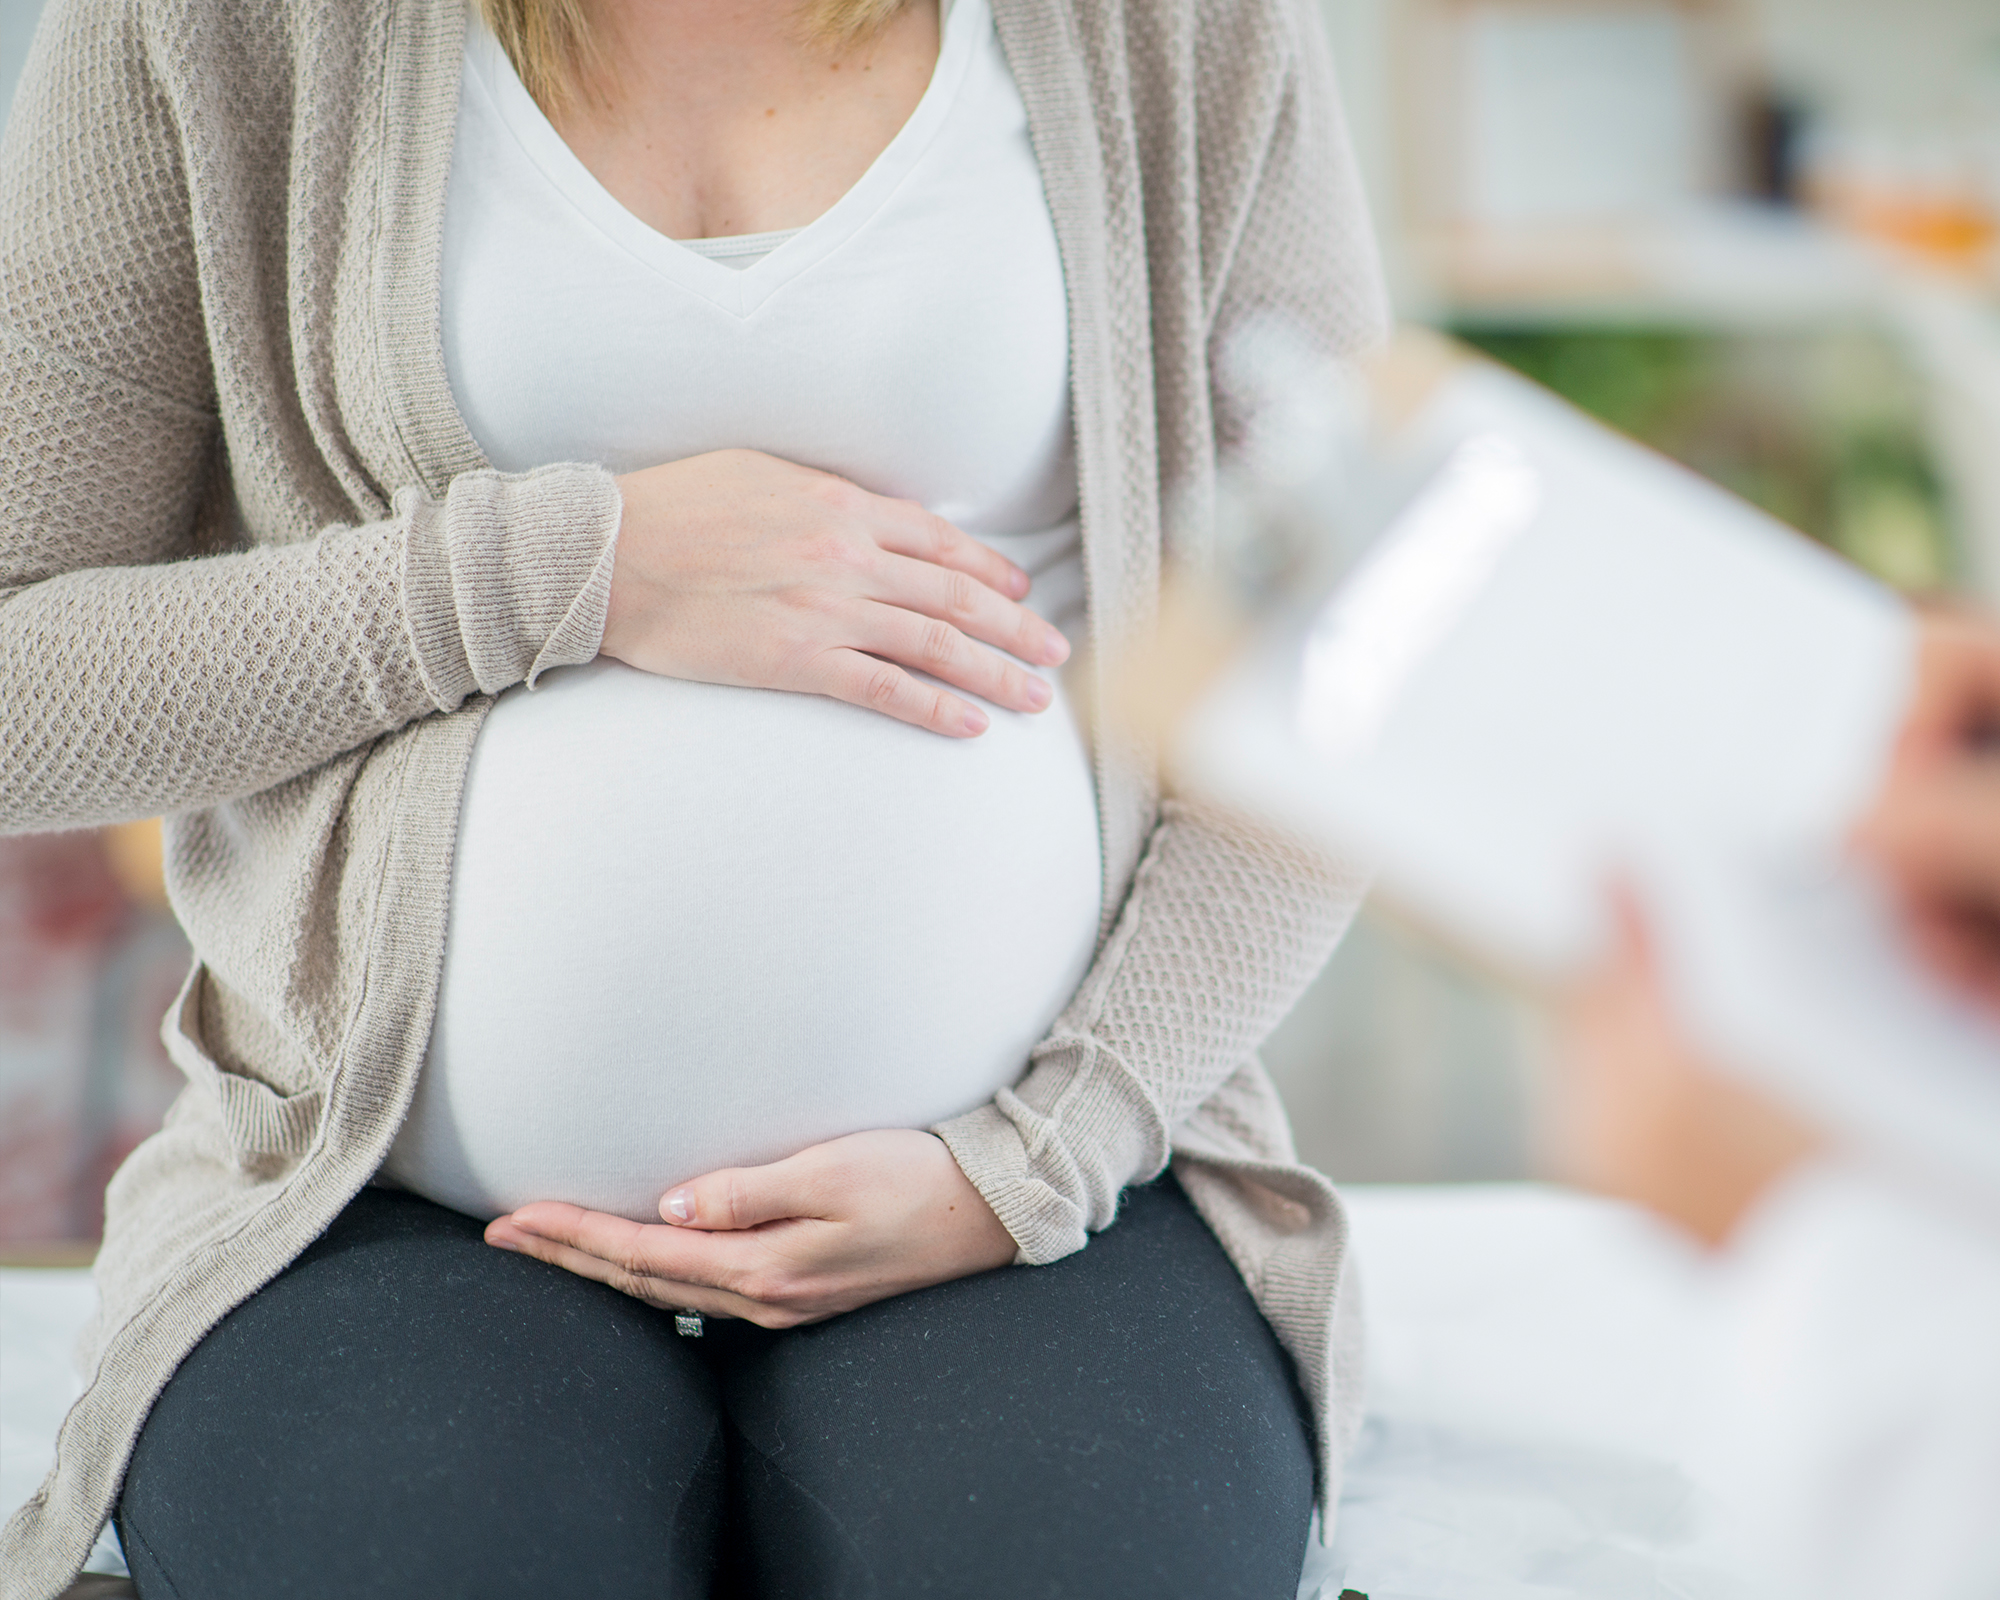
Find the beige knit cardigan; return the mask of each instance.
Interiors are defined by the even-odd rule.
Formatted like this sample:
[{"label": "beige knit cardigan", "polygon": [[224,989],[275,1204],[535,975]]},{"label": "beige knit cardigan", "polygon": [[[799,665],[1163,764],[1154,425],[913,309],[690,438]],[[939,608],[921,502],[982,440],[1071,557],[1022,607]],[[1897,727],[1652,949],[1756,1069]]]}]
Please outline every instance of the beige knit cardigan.
[{"label": "beige knit cardigan", "polygon": [[[59,1592],[89,1551],[150,1402],[203,1333],[309,1244],[378,1168],[411,1098],[434,1013],[461,780],[491,695],[598,651],[621,502],[608,473],[579,464],[508,476],[490,470],[451,400],[439,334],[440,243],[466,15],[458,0],[50,0],[0,150],[0,831],[64,828],[169,813],[169,890],[199,959],[165,1032],[190,1087],[109,1186],[98,1312],[80,1351],[89,1387],[65,1419],[51,1476],[0,1533],[0,1598],[34,1600]],[[1216,456],[1245,420],[1210,358],[1245,317],[1275,308],[1336,355],[1374,341],[1385,321],[1374,250],[1311,0],[994,0],[999,30],[1026,104],[1065,271],[1092,658],[1115,662],[1152,622],[1164,562],[1206,560]],[[1015,1088],[937,1130],[1034,1265],[1062,1257],[1114,1219],[1120,1190],[1172,1164],[1291,1354],[1317,1419],[1321,1500],[1330,1511],[1358,1413],[1358,1328],[1339,1202],[1325,1178],[1295,1163],[1283,1112],[1253,1052],[1334,947],[1358,887],[1283,840],[1162,796],[1147,751],[1109,733],[1094,748],[1106,911],[1096,964]]]}]

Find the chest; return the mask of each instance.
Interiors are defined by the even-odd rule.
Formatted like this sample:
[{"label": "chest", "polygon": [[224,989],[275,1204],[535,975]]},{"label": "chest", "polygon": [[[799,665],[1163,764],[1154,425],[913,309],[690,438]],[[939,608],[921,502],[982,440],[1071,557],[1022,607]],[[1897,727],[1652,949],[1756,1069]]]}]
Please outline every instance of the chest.
[{"label": "chest", "polygon": [[553,111],[561,136],[605,187],[648,225],[672,238],[712,237],[796,228],[820,214],[855,182],[908,119],[928,86],[939,47],[939,0],[906,0],[884,26],[861,37],[827,38],[802,25],[797,0],[755,0],[734,6],[603,7],[598,92],[576,94]]},{"label": "chest", "polygon": [[624,472],[720,448],[751,448],[841,474],[873,491],[919,501],[976,535],[1013,534],[1065,522],[1076,510],[1065,272],[1021,100],[981,0],[959,0],[932,83],[913,114],[857,182],[820,214],[745,267],[663,236],[602,185],[529,98],[490,34],[469,40],[445,219],[441,293],[443,346],[455,404],[490,461],[506,470],[584,459]]}]

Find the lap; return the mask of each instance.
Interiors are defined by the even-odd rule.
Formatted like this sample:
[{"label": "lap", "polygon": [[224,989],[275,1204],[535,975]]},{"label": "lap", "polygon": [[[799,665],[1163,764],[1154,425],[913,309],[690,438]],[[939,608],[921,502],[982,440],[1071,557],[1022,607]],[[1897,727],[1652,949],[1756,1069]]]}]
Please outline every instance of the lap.
[{"label": "lap", "polygon": [[119,1519],[142,1595],[417,1594],[706,1596],[722,1553],[718,1595],[1169,1595],[1289,1597],[1302,1554],[1313,1479],[1308,1424],[1286,1359],[1214,1238],[1170,1179],[1131,1194],[1119,1222],[1065,1262],[969,1277],[785,1333],[715,1322],[702,1342],[678,1339],[671,1318],[598,1285],[484,1245],[479,1224],[413,1197],[371,1189],[281,1276],[219,1324],[176,1373],[148,1420],[129,1468]]},{"label": "lap", "polygon": [[[694,1528],[667,1539],[677,1522],[716,1514],[720,1496],[702,1490],[722,1469],[714,1377],[654,1311],[605,1288],[483,1244],[479,1223],[409,1195],[368,1189],[287,1270],[218,1325],[178,1369],[149,1416],[126,1474],[118,1526],[142,1594],[194,1597],[385,1594],[528,1596],[598,1595],[629,1581],[632,1593],[705,1596],[713,1542]],[[698,1570],[662,1572],[669,1547]]]},{"label": "lap", "polygon": [[1288,1361],[1220,1246],[1171,1179],[1129,1193],[1119,1220],[1081,1252],[1044,1268],[1003,1270],[887,1300],[825,1323],[776,1335],[745,1326],[721,1330],[718,1370],[742,1487],[736,1502],[763,1593],[799,1593],[783,1575],[797,1566],[871,1577],[827,1592],[964,1594],[973,1571],[998,1595],[1291,1596],[1303,1557],[1313,1484],[1309,1427]]}]

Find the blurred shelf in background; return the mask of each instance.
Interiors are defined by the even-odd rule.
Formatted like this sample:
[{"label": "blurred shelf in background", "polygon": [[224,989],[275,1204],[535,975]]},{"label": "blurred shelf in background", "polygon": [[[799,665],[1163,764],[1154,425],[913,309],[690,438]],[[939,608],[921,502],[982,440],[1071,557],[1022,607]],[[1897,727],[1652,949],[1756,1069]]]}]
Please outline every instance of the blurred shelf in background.
[{"label": "blurred shelf in background", "polygon": [[[1715,205],[1599,238],[1596,255],[1565,254],[1561,237],[1512,246],[1503,263],[1462,239],[1434,318],[1620,428],[1688,463],[1907,590],[1954,588],[2000,603],[2000,479],[1990,441],[2000,437],[2000,285],[1797,213]],[[1419,248],[1450,258],[1453,247],[1431,241]]]}]

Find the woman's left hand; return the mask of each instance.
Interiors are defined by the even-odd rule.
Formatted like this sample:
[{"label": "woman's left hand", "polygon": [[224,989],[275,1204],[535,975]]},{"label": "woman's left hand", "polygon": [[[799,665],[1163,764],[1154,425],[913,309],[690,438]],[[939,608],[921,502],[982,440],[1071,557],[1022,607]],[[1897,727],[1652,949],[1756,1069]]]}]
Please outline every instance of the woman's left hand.
[{"label": "woman's left hand", "polygon": [[824,1319],[896,1294],[1003,1266],[1016,1258],[1016,1244],[936,1135],[914,1130],[883,1130],[835,1139],[768,1166],[721,1170],[677,1187],[660,1200],[661,1224],[646,1224],[560,1202],[535,1202],[488,1224],[487,1242],[539,1258],[666,1309],[690,1309],[779,1329]]}]

